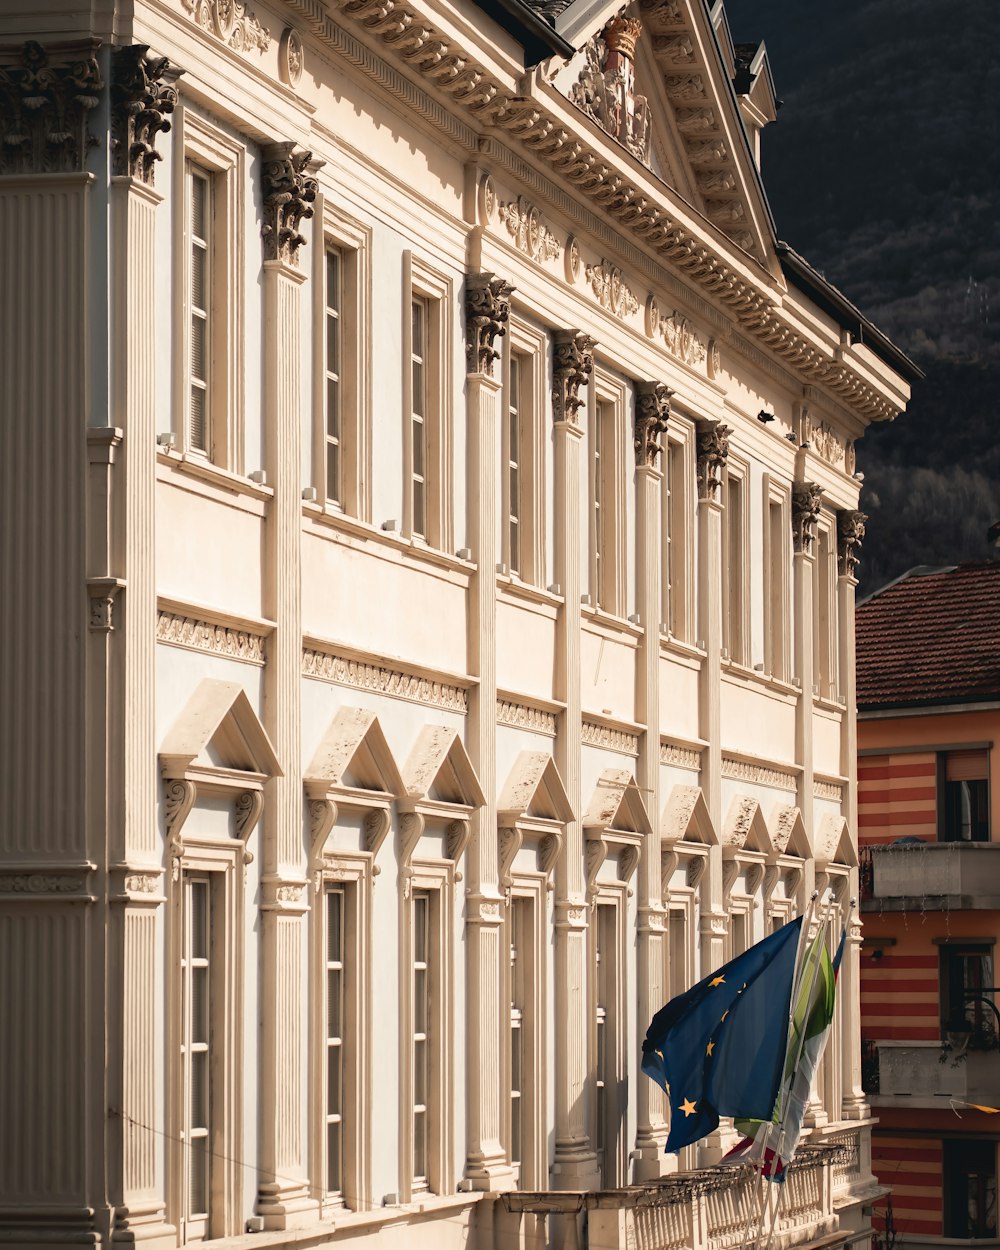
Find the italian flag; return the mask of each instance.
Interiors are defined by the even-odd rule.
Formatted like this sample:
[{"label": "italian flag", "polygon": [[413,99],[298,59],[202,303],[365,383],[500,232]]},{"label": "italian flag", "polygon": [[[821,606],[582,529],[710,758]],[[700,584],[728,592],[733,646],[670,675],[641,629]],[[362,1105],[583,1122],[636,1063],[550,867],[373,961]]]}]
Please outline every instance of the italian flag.
[{"label": "italian flag", "polygon": [[763,1175],[776,1182],[784,1182],[785,1171],[797,1148],[814,1080],[829,1034],[835,1007],[837,978],[845,947],[846,925],[832,961],[826,947],[825,930],[823,925],[809,946],[801,964],[801,973],[790,1023],[783,1076],[772,1118],[768,1121],[736,1120],[736,1128],[745,1135],[724,1158],[722,1163],[752,1163],[760,1167]]}]

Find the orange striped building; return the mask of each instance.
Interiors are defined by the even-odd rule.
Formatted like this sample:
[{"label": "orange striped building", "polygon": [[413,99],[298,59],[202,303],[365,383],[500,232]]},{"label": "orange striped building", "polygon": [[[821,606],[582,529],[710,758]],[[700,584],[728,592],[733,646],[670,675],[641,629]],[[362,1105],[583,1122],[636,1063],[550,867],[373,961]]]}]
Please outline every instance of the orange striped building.
[{"label": "orange striped building", "polygon": [[875,1224],[898,1248],[997,1238],[997,1151],[1000,1144],[1000,1116],[976,1108],[1000,1106],[1000,1037],[995,956],[1000,920],[1000,562],[933,570],[915,570],[857,607],[858,717],[858,824],[864,930],[861,965],[861,1010],[865,1087],[879,1124],[873,1135],[873,1171],[891,1191],[875,1212]]}]

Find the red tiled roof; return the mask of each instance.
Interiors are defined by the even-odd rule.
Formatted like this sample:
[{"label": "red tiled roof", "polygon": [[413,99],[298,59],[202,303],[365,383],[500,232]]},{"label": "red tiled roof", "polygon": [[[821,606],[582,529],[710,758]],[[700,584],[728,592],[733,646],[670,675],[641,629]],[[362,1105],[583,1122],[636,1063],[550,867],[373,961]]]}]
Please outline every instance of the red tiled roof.
[{"label": "red tiled roof", "polygon": [[1000,700],[1000,561],[961,565],[924,572],[914,570],[858,606],[856,614],[857,668],[857,698],[859,710],[883,706]]}]

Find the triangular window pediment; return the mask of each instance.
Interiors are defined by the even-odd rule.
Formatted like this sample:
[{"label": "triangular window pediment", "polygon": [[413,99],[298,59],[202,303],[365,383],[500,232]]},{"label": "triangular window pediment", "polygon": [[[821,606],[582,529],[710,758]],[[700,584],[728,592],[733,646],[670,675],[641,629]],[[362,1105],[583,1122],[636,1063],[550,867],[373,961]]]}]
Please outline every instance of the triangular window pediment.
[{"label": "triangular window pediment", "polygon": [[424,726],[402,772],[402,777],[406,798],[410,803],[449,806],[460,806],[470,809],[478,809],[485,801],[477,776],[457,731],[441,726]]},{"label": "triangular window pediment", "polygon": [[553,758],[546,752],[525,751],[520,753],[505,783],[498,802],[498,818],[501,823],[508,824],[521,820],[565,823],[573,819],[572,808]]},{"label": "triangular window pediment", "polygon": [[848,867],[857,867],[858,860],[846,817],[827,814],[821,822],[817,836],[816,859],[819,863],[837,864]]},{"label": "triangular window pediment", "polygon": [[731,804],[726,820],[721,841],[724,849],[734,853],[746,851],[767,855],[772,851],[771,841],[759,802],[750,796],[736,797]]},{"label": "triangular window pediment", "polygon": [[281,770],[267,734],[242,687],[236,683],[204,678],[197,688],[164,740],[160,752],[161,769],[166,777],[182,778],[194,773],[204,773],[222,778],[229,774],[250,774],[264,779],[281,775]]},{"label": "triangular window pediment", "polygon": [[612,830],[641,836],[651,831],[649,819],[639,790],[631,773],[627,770],[607,769],[601,775],[583,820],[585,830]]},{"label": "triangular window pediment", "polygon": [[811,857],[812,851],[799,808],[795,806],[784,806],[777,809],[773,816],[770,835],[773,848],[776,854],[794,856],[804,859]]},{"label": "triangular window pediment", "polygon": [[677,784],[673,787],[665,807],[661,827],[661,836],[664,843],[685,842],[707,845],[718,845],[719,841],[701,787]]}]

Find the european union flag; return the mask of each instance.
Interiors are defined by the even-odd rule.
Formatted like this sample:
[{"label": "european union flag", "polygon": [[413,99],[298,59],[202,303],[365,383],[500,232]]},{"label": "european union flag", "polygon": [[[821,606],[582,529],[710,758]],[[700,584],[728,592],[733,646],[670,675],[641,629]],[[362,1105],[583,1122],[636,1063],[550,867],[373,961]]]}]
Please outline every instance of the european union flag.
[{"label": "european union flag", "polygon": [[785,1057],[792,986],[802,917],[785,925],[664,1006],[652,1019],[643,1044],[642,1068],[668,1095],[672,1113],[666,1151],[676,1151],[714,1131],[721,1116],[770,1120],[777,1096]]}]

